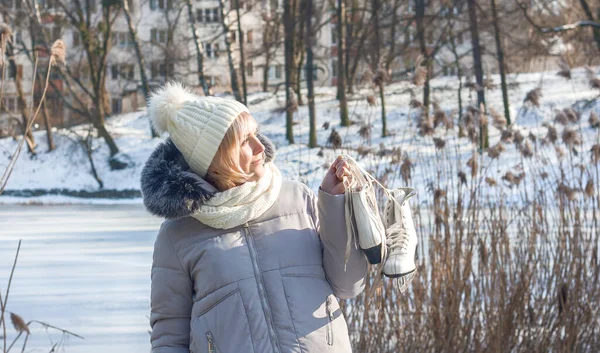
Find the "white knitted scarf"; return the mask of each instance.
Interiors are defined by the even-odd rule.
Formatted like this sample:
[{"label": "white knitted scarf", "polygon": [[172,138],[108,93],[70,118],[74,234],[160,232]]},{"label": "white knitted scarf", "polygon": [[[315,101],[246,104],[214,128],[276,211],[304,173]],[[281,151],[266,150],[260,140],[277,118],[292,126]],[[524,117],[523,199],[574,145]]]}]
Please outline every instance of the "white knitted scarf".
[{"label": "white knitted scarf", "polygon": [[248,182],[221,192],[217,193],[202,205],[192,216],[204,224],[214,228],[223,229],[229,229],[243,224],[259,217],[274,204],[278,197],[281,189],[282,180],[280,172],[276,166],[271,162],[264,164],[265,173],[258,181]]}]

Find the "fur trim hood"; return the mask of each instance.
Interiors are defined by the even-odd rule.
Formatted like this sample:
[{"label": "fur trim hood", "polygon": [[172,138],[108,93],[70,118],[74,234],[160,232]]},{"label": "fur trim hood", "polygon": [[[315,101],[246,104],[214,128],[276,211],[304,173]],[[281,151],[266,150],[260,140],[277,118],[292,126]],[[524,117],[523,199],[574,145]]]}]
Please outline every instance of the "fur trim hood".
[{"label": "fur trim hood", "polygon": [[[160,144],[150,156],[141,173],[141,189],[144,205],[151,214],[169,219],[175,219],[188,216],[193,213],[205,202],[218,192],[216,188],[191,170],[180,152],[171,140],[167,139],[164,143]],[[258,134],[259,139],[265,148],[265,162],[271,162],[275,156],[275,148],[272,142],[264,135]]]}]

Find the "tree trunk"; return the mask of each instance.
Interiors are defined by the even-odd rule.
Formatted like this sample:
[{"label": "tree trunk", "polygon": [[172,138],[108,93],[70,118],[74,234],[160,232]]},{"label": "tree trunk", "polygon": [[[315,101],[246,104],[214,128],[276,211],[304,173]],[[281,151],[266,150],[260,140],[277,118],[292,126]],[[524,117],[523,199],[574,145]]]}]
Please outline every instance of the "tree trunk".
[{"label": "tree trunk", "polygon": [[[483,87],[483,75],[481,51],[477,19],[477,8],[476,0],[468,0],[467,2],[468,6],[470,29],[473,52],[473,57],[476,80],[479,89],[477,91],[478,103],[478,107],[483,109],[480,114],[485,114],[486,107],[485,104],[485,97]],[[488,148],[487,127],[482,124],[480,126],[480,149]]]},{"label": "tree trunk", "polygon": [[239,86],[237,72],[233,60],[231,47],[231,43],[229,35],[229,29],[226,22],[226,14],[223,0],[219,0],[220,11],[221,17],[221,22],[223,29],[223,33],[225,36],[225,40],[226,48],[228,59],[228,64],[230,73],[231,85],[234,96],[236,100],[243,103],[243,99],[240,90]]},{"label": "tree trunk", "polygon": [[306,7],[307,5],[306,22],[306,36],[305,40],[306,48],[306,75],[307,87],[310,129],[309,127],[309,147],[312,148],[317,147],[316,120],[316,115],[314,97],[314,84],[313,75],[314,71],[313,64],[313,49],[312,51],[313,41],[312,25],[313,1],[311,0],[307,0]]},{"label": "tree trunk", "polygon": [[381,44],[379,15],[380,11],[380,4],[379,0],[371,0],[371,17],[373,32],[370,54],[372,57],[372,72],[376,75],[379,69],[382,46]]},{"label": "tree trunk", "polygon": [[240,69],[242,81],[243,101],[244,104],[247,105],[247,89],[245,61],[244,48],[244,35],[242,30],[241,21],[241,16],[240,9],[239,0],[235,0],[236,11],[238,30],[239,43],[240,59]]},{"label": "tree trunk", "polygon": [[[594,18],[594,16],[591,9],[588,4],[586,0],[579,0],[582,8],[583,9],[585,14],[589,21],[593,21],[595,22],[600,21],[600,18],[598,19]],[[593,27],[595,28],[592,29],[593,33],[593,37],[599,50],[600,50],[600,28]],[[600,17],[600,8],[596,11],[598,11],[598,16]]]},{"label": "tree trunk", "polygon": [[345,20],[346,16],[345,11],[345,0],[338,0],[337,17],[337,23],[338,45],[337,52],[338,56],[337,91],[340,107],[340,120],[342,126],[349,126],[350,124],[348,113],[347,100],[346,96],[345,57],[346,27]]},{"label": "tree trunk", "polygon": [[[144,57],[140,47],[138,36],[131,17],[131,13],[129,7],[129,0],[122,0],[122,5],[123,11],[125,15],[128,27],[130,37],[133,42],[140,73],[141,82],[142,86],[142,91],[144,95],[144,103],[148,100],[150,93],[149,85],[145,70],[146,66]],[[158,137],[159,135],[154,129],[151,123],[150,124],[151,137]]]},{"label": "tree trunk", "polygon": [[[302,95],[302,90],[301,92],[302,86],[301,87],[302,82],[301,78],[304,64],[304,51],[300,56],[299,60],[296,65],[296,75],[297,79],[295,83],[296,85],[296,99],[298,106],[302,106],[304,105]],[[304,28],[303,27],[299,30],[304,33]],[[302,43],[298,42],[298,46],[302,46]]]},{"label": "tree trunk", "polygon": [[204,75],[203,67],[204,55],[203,50],[200,44],[198,36],[196,32],[196,20],[194,16],[193,9],[192,0],[186,0],[186,2],[192,35],[196,52],[197,65],[198,71],[198,79],[199,83],[203,89],[204,94],[209,97],[210,93],[210,88],[208,84]]},{"label": "tree trunk", "polygon": [[[270,59],[270,47],[268,44],[263,47],[265,51],[265,61],[263,73],[263,77],[262,90],[264,92],[268,92],[269,75]],[[263,43],[267,43],[271,40],[270,35],[270,28],[266,27],[264,34]]]},{"label": "tree trunk", "polygon": [[396,28],[398,21],[398,15],[399,1],[395,0],[392,8],[391,21],[391,26],[390,33],[391,43],[389,47],[389,52],[386,59],[385,64],[386,72],[391,72],[391,65],[393,61],[396,56]]},{"label": "tree trunk", "polygon": [[460,57],[456,45],[454,34],[452,31],[452,28],[450,28],[450,39],[451,49],[455,59],[455,64],[457,71],[457,76],[459,83],[457,92],[458,104],[458,108],[459,136],[462,136],[462,126],[460,123],[462,120],[462,70],[460,64]]},{"label": "tree trunk", "polygon": [[497,56],[501,81],[501,87],[503,98],[504,110],[504,114],[506,118],[508,126],[511,124],[509,101],[507,87],[505,68],[503,47],[500,36],[500,31],[499,20],[497,15],[496,0],[491,0],[491,6],[493,18],[493,23],[494,27]]},{"label": "tree trunk", "polygon": [[110,135],[105,126],[103,123],[95,122],[93,124],[94,126],[98,131],[99,136],[103,138],[107,144],[109,148],[110,154],[111,157],[115,155],[119,152],[119,150],[111,135]]},{"label": "tree trunk", "polygon": [[286,138],[290,144],[294,144],[293,127],[292,97],[291,86],[292,88],[291,76],[293,68],[293,56],[294,52],[293,35],[295,25],[294,23],[295,19],[292,17],[290,1],[284,1],[284,24],[285,40],[284,44],[285,58],[285,77],[286,99]]},{"label": "tree trunk", "polygon": [[[417,30],[417,35],[419,43],[420,51],[424,61],[426,69],[426,77],[423,88],[423,113],[425,116],[429,116],[430,94],[430,89],[431,67],[429,55],[427,49],[425,38],[425,30],[423,22],[425,15],[425,4],[424,0],[415,0],[415,18]],[[422,65],[422,62],[417,64]]]},{"label": "tree trunk", "polygon": [[383,79],[379,85],[379,89],[381,105],[382,128],[382,135],[380,136],[384,137],[388,136],[387,125],[386,111],[385,104],[384,84]]}]

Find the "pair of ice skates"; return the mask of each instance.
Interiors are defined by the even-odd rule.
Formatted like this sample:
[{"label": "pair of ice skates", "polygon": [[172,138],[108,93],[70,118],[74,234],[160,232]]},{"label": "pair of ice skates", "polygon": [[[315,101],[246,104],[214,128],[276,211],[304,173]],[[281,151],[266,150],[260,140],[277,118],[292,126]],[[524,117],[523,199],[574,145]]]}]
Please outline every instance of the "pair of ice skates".
[{"label": "pair of ice skates", "polygon": [[[343,156],[350,166],[351,178],[345,178],[346,194],[345,209],[347,227],[351,235],[348,239],[346,257],[347,261],[352,240],[358,240],[358,244],[371,264],[379,264],[384,275],[393,279],[399,290],[405,292],[416,273],[416,268],[418,240],[408,201],[412,196],[416,195],[416,190],[411,188],[401,188],[388,190],[367,172],[363,169],[349,156]],[[382,215],[380,215],[374,191],[374,183],[380,184],[387,197],[386,203]]]}]

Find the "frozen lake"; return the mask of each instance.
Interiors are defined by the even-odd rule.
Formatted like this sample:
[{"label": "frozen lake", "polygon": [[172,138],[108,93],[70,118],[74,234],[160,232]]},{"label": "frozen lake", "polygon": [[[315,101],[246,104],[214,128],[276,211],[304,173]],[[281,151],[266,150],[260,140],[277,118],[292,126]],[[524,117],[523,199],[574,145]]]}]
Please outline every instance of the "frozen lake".
[{"label": "frozen lake", "polygon": [[[26,320],[38,320],[73,332],[86,338],[69,337],[67,342],[60,332],[32,324],[32,333],[27,344],[26,352],[49,352],[55,343],[60,343],[55,351],[72,353],[121,352],[149,352],[150,348],[148,329],[150,278],[153,244],[161,220],[147,214],[142,205],[79,206],[34,206],[0,205],[0,290],[5,293],[19,238],[22,244],[8,300],[7,310],[18,314]],[[7,330],[9,344],[16,335],[10,321]],[[10,352],[21,352],[22,338]]]}]

